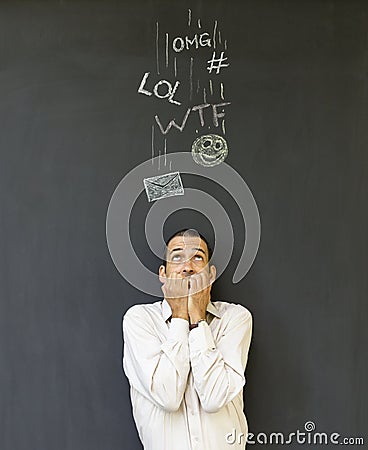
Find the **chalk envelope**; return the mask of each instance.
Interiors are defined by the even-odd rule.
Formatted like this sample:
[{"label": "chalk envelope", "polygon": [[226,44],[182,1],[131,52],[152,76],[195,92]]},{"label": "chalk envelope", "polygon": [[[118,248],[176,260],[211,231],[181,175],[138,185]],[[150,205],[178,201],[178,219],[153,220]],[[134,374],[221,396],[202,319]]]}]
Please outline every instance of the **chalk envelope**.
[{"label": "chalk envelope", "polygon": [[167,197],[178,195],[184,195],[184,190],[181,178],[179,172],[170,173],[144,179],[143,181],[149,202],[150,202]]}]

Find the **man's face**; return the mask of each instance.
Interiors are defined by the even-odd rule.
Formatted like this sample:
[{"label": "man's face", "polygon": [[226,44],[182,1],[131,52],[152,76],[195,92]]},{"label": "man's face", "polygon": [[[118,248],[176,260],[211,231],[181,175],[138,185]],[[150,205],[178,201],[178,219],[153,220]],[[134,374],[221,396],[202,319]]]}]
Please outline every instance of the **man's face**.
[{"label": "man's face", "polygon": [[170,277],[170,274],[175,272],[182,278],[190,276],[203,270],[209,270],[208,264],[209,260],[209,257],[207,245],[199,236],[176,236],[170,240],[167,246],[166,257],[166,271],[164,266],[160,266],[160,276]]}]

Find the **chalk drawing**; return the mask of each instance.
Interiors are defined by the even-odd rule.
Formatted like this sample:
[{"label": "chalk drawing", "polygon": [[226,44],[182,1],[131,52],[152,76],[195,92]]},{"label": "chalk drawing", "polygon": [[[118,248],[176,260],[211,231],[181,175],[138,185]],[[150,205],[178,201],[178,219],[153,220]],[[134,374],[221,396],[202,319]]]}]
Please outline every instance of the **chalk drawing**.
[{"label": "chalk drawing", "polygon": [[213,88],[212,81],[210,78],[209,82],[210,94],[213,95]]},{"label": "chalk drawing", "polygon": [[167,140],[165,137],[164,142],[164,164],[166,167],[167,155]]},{"label": "chalk drawing", "polygon": [[211,39],[209,33],[205,32],[200,34],[196,34],[191,38],[188,36],[182,37],[178,36],[173,39],[172,44],[172,49],[177,53],[181,53],[184,49],[188,50],[194,47],[196,50],[200,47],[211,47]]},{"label": "chalk drawing", "polygon": [[190,86],[190,93],[189,97],[191,101],[192,100],[193,92],[193,59],[191,56],[190,61],[190,68],[189,72],[190,72],[189,76]]},{"label": "chalk drawing", "polygon": [[152,160],[152,164],[153,166],[154,150],[154,125],[152,125],[151,140],[151,146]]},{"label": "chalk drawing", "polygon": [[[185,43],[183,39],[179,37],[176,37],[173,41],[172,46],[174,51],[178,53],[182,51],[184,49],[185,45]],[[177,44],[177,43],[179,43],[179,48]]]},{"label": "chalk drawing", "polygon": [[180,195],[184,195],[184,190],[181,178],[179,172],[174,172],[161,175],[147,178],[143,179],[144,185],[149,202],[155,201],[164,198],[172,196]]},{"label": "chalk drawing", "polygon": [[188,108],[185,114],[181,125],[178,125],[175,121],[175,119],[171,120],[167,126],[168,127],[164,128],[158,116],[159,115],[155,115],[155,119],[158,126],[162,134],[167,134],[170,130],[173,127],[177,129],[181,132],[182,132],[184,128],[192,108]]},{"label": "chalk drawing", "polygon": [[225,63],[225,62],[228,58],[224,56],[224,52],[222,51],[219,58],[216,58],[216,52],[214,51],[211,59],[207,61],[209,65],[208,65],[207,69],[211,74],[213,70],[216,70],[216,74],[220,74],[220,69],[229,66],[229,63]]},{"label": "chalk drawing", "polygon": [[200,121],[202,128],[205,124],[203,112],[203,108],[204,109],[208,107],[211,106],[210,104],[206,103],[205,104],[197,105],[193,107],[192,106],[192,111],[198,111]]},{"label": "chalk drawing", "polygon": [[[175,119],[176,114],[172,114],[173,118],[163,123],[160,119],[158,114],[154,115],[155,122],[152,126],[151,135],[151,158],[158,161],[159,168],[168,166],[167,149],[167,134],[174,129],[182,132],[187,125],[189,116],[193,112],[198,111],[199,122],[194,128],[197,135],[192,147],[192,151],[197,163],[207,165],[215,165],[222,161],[227,155],[227,145],[225,140],[221,141],[221,137],[214,134],[201,135],[201,133],[213,133],[214,126],[220,130],[214,132],[226,135],[224,106],[231,104],[225,100],[224,84],[213,77],[219,75],[222,69],[230,65],[226,54],[227,42],[222,33],[218,20],[212,21],[213,29],[208,32],[202,28],[201,18],[193,17],[192,9],[187,9],[187,24],[191,29],[174,35],[161,29],[163,25],[156,21],[156,65],[157,75],[165,68],[173,70],[175,78],[170,81],[161,76],[157,77],[154,72],[145,72],[137,92],[151,98],[157,98],[179,106],[183,104],[177,98],[184,89],[188,89],[189,105],[179,113],[179,121]],[[204,47],[212,48],[209,58],[201,67],[209,76],[201,81],[197,74],[199,67],[194,67],[194,56],[189,56],[189,85],[178,80],[182,68],[178,54],[187,50],[197,50]],[[155,146],[155,123],[165,139],[160,149]],[[203,97],[203,102],[193,105],[193,98]],[[213,104],[214,96],[218,97],[220,93],[221,103]],[[154,158],[158,151],[159,158]],[[194,74],[197,75],[196,79],[192,79]],[[184,70],[188,70],[187,65]]]},{"label": "chalk drawing", "polygon": [[[158,126],[162,134],[166,135],[173,128],[175,128],[181,132],[184,130],[186,123],[191,111],[198,111],[200,121],[202,128],[205,124],[205,120],[203,110],[207,108],[212,107],[212,115],[213,125],[218,128],[219,124],[219,119],[225,118],[225,111],[222,109],[222,111],[218,111],[218,108],[222,108],[232,103],[228,102],[222,102],[224,103],[215,104],[205,103],[198,105],[193,106],[192,108],[188,108],[182,120],[181,124],[176,123],[176,118],[172,119],[165,128],[160,119],[158,115],[155,115],[155,119]],[[206,91],[204,87],[204,96],[206,96]]]},{"label": "chalk drawing", "polygon": [[216,19],[214,23],[213,38],[213,46],[215,50],[216,48],[216,33],[217,25],[217,21]]},{"label": "chalk drawing", "polygon": [[219,164],[224,161],[228,153],[228,148],[226,140],[221,136],[213,134],[206,134],[208,135],[203,135],[196,138],[192,145],[192,156],[195,162],[200,165],[207,167],[211,167]]},{"label": "chalk drawing", "polygon": [[145,94],[143,95],[151,96],[152,94],[153,93],[149,91],[144,88],[147,80],[150,74],[150,72],[145,72],[145,73],[141,81],[140,85],[138,89],[138,93]]},{"label": "chalk drawing", "polygon": [[168,67],[169,61],[169,51],[168,47],[169,43],[169,35],[170,34],[166,33],[166,42],[165,46],[166,46],[165,50],[166,62],[166,67]]},{"label": "chalk drawing", "polygon": [[159,62],[159,24],[160,23],[156,22],[156,58],[157,74],[160,75]]},{"label": "chalk drawing", "polygon": [[[156,97],[160,99],[168,99],[169,102],[178,105],[182,103],[174,99],[175,94],[180,84],[179,80],[175,82],[174,86],[167,80],[162,79],[155,84],[153,88],[153,92]],[[140,85],[137,92],[145,95],[150,96],[153,94],[146,88],[147,81],[151,72],[145,72],[141,81]],[[165,91],[159,90],[162,85]]]},{"label": "chalk drawing", "polygon": [[222,107],[232,104],[229,102],[223,102],[225,103],[216,104],[212,105],[213,115],[213,122],[215,127],[218,127],[219,124],[218,121],[219,118],[223,118],[225,115],[225,111],[219,112],[217,110],[218,107]]},{"label": "chalk drawing", "polygon": [[[178,87],[180,83],[179,81],[176,81],[174,88],[169,81],[165,80],[159,80],[161,81],[157,82],[153,89],[153,91],[156,97],[162,99],[168,98],[168,101],[175,104],[180,105],[181,103],[173,99],[173,98]],[[167,88],[166,93],[163,94],[159,92],[159,88],[164,84]]]}]

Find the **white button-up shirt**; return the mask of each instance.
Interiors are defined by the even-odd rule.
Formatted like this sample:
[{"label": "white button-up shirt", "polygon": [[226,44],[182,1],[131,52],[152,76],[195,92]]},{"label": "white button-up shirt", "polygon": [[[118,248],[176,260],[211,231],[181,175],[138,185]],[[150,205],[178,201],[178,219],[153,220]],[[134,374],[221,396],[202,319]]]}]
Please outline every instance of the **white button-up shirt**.
[{"label": "white button-up shirt", "polygon": [[135,305],[126,312],[123,321],[124,349],[123,366],[130,383],[133,414],[139,435],[145,450],[223,450],[244,449],[248,428],[246,418],[243,411],[243,387],[245,383],[244,371],[246,366],[252,331],[252,315],[244,306],[220,301],[210,302],[207,308],[207,322],[200,322],[198,327],[190,331],[187,320],[179,318],[171,318],[171,307],[165,299],[151,304]]}]

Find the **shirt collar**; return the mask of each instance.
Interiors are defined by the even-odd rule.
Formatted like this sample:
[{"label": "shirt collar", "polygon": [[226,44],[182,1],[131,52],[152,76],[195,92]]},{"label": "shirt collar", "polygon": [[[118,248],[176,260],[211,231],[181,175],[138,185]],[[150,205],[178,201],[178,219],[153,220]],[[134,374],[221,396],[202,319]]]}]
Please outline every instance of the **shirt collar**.
[{"label": "shirt collar", "polygon": [[[163,318],[165,322],[171,317],[172,313],[171,307],[170,306],[166,299],[163,299],[161,307],[162,313]],[[208,312],[215,316],[221,319],[221,315],[219,311],[215,305],[210,301],[207,306],[207,312]]]}]

